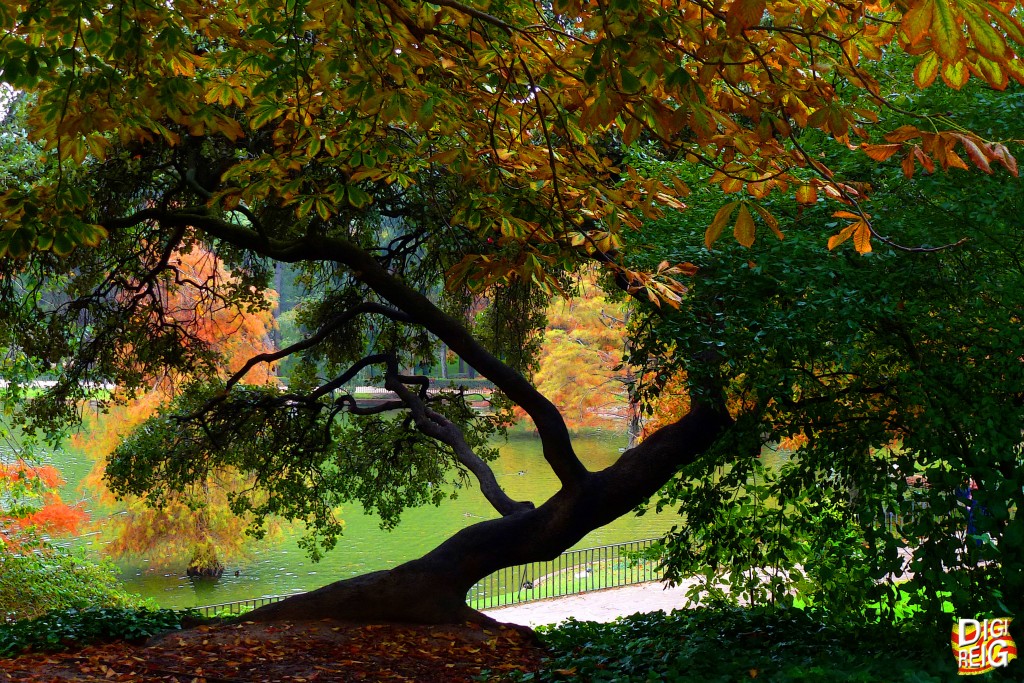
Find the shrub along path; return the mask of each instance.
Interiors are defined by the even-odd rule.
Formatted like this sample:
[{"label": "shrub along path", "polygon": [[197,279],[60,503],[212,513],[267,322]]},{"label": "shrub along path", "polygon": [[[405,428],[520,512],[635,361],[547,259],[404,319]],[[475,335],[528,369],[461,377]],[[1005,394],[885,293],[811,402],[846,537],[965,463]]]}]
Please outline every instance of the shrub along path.
[{"label": "shrub along path", "polygon": [[12,659],[0,659],[0,681],[30,683],[73,681],[237,683],[284,682],[415,681],[425,683],[467,683],[483,672],[536,671],[545,652],[527,632],[506,627],[373,625],[363,626],[333,622],[315,622],[302,624],[240,624],[209,626],[171,633],[144,645],[121,642],[95,645],[63,653],[22,655]]}]

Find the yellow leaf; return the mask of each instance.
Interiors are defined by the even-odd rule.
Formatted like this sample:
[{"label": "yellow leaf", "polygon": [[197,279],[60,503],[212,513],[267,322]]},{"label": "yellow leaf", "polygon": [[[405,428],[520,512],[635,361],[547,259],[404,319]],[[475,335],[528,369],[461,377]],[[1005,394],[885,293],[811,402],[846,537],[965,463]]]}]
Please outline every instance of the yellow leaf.
[{"label": "yellow leaf", "polygon": [[1007,57],[1008,49],[1004,37],[989,23],[988,19],[969,10],[970,5],[963,5],[963,15],[970,35],[978,51],[983,55],[993,60],[1002,61]]},{"label": "yellow leaf", "polygon": [[751,215],[745,203],[741,203],[734,229],[734,236],[741,245],[749,248],[753,244],[755,237],[755,226]]},{"label": "yellow leaf", "polygon": [[940,63],[940,58],[934,53],[928,53],[916,66],[914,72],[914,81],[916,86],[923,89],[930,86],[934,81],[938,73]]},{"label": "yellow leaf", "polygon": [[966,84],[969,77],[968,69],[962,61],[945,65],[942,70],[941,75],[946,84],[953,89],[958,90]]}]

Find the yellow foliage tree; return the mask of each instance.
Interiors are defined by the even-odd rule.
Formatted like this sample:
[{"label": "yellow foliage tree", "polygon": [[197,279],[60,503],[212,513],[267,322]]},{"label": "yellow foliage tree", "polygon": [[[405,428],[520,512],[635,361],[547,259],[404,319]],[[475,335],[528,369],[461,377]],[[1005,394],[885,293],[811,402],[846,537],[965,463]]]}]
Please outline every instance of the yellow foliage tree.
[{"label": "yellow foliage tree", "polygon": [[581,288],[579,296],[569,299],[557,298],[547,309],[547,321],[538,361],[539,368],[533,378],[539,390],[551,399],[561,411],[570,429],[603,428],[622,429],[632,415],[627,386],[631,379],[630,371],[621,368],[626,336],[627,308],[621,303],[609,300],[590,278]]}]

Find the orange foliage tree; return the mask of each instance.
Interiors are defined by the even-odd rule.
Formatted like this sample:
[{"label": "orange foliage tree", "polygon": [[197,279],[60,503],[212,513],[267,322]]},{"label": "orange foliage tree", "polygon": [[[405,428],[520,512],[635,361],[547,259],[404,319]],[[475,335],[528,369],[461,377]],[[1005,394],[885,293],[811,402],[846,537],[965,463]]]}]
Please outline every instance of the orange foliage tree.
[{"label": "orange foliage tree", "polygon": [[[115,558],[145,556],[154,568],[166,569],[187,559],[186,573],[191,576],[216,576],[223,572],[223,561],[244,555],[246,518],[230,512],[229,493],[247,482],[236,473],[218,472],[206,480],[167,499],[161,507],[153,507],[138,496],[116,497],[103,483],[107,459],[123,438],[150,417],[172,396],[175,385],[189,378],[183,375],[166,375],[154,378],[151,390],[88,421],[86,431],[76,436],[77,444],[96,460],[85,484],[108,506],[119,511],[99,525],[112,537],[103,550]],[[217,281],[232,277],[210,252],[197,246],[188,252],[176,252],[170,260],[175,274],[162,283],[168,316],[176,323],[189,323],[197,337],[221,357],[228,372],[237,372],[251,355],[272,351],[270,339],[274,324],[270,305],[260,310],[246,310],[209,295]],[[273,366],[265,363],[248,375],[250,384],[274,383]]]},{"label": "orange foliage tree", "polygon": [[41,535],[52,536],[75,534],[88,516],[81,505],[69,505],[62,501],[58,489],[64,482],[57,469],[51,465],[32,465],[19,458],[8,462],[0,462],[0,546],[7,550],[16,551],[35,540]]}]

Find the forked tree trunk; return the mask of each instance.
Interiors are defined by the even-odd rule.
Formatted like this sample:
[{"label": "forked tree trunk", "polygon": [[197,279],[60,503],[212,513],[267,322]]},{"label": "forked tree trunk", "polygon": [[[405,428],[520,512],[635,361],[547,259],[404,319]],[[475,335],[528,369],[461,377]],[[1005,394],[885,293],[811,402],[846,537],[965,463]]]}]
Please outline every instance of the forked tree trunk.
[{"label": "forked tree trunk", "polygon": [[553,559],[591,532],[625,514],[657,491],[678,469],[703,454],[731,422],[728,417],[710,410],[695,409],[680,421],[662,429],[636,447],[624,453],[617,463],[602,471],[586,474],[574,487],[564,487],[540,507],[466,527],[425,556],[395,568],[340,581],[311,592],[268,605],[246,615],[245,619],[259,621],[333,619],[366,623],[383,622],[452,623],[490,620],[466,604],[466,595],[474,583],[498,569],[523,563]]}]

